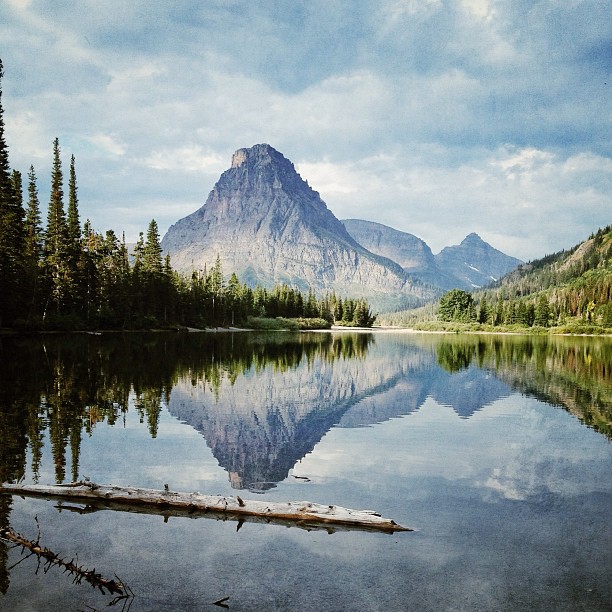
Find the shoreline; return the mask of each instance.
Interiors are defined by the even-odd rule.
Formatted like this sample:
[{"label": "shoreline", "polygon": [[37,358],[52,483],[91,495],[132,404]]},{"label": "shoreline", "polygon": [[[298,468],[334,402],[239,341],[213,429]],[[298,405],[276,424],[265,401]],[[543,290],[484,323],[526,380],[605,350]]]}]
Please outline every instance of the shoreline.
[{"label": "shoreline", "polygon": [[[328,329],[299,330],[303,333],[359,333],[427,335],[488,335],[548,337],[552,336],[563,337],[593,337],[612,338],[612,333],[557,333],[550,331],[543,333],[532,333],[528,329],[511,331],[473,330],[425,330],[392,326],[356,327],[334,326]],[[241,333],[248,332],[261,333],[284,332],[293,331],[288,329],[263,330],[230,326],[230,327],[203,328],[185,327],[172,329],[108,330],[40,330],[23,332],[7,329],[0,330],[0,337],[52,335],[68,335],[73,334],[99,336],[108,334],[133,333],[233,333]]]}]

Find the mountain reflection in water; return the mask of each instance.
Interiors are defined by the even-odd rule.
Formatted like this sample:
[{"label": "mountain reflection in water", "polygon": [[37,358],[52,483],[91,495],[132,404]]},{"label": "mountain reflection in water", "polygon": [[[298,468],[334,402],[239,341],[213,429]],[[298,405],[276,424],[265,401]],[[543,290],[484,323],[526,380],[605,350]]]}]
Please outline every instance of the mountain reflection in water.
[{"label": "mountain reflection in water", "polygon": [[[50,440],[56,482],[78,479],[82,435],[95,435],[97,423],[120,424],[129,410],[135,410],[153,438],[159,433],[161,411],[167,406],[170,413],[202,434],[220,465],[228,472],[232,487],[265,490],[284,480],[298,461],[311,451],[332,427],[363,427],[418,411],[428,397],[451,407],[460,418],[467,419],[486,406],[516,391],[564,408],[606,436],[612,438],[612,343],[607,339],[476,336],[424,336],[343,332],[339,333],[125,334],[98,336],[54,336],[41,339],[5,338],[0,342],[0,432],[0,479],[9,482],[26,476],[28,456],[34,481],[38,477],[45,436]],[[69,455],[70,474],[65,473]]]}]

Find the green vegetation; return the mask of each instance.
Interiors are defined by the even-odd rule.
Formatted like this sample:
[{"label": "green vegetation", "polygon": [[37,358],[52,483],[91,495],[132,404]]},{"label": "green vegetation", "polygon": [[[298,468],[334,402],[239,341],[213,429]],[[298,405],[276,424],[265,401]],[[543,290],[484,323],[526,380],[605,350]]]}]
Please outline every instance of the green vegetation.
[{"label": "green vegetation", "polygon": [[563,406],[584,423],[612,439],[612,385],[609,373],[612,366],[612,342],[603,338],[552,337],[544,330],[545,334],[541,337],[468,336],[464,335],[444,336],[444,340],[435,345],[438,364],[452,374],[473,365],[495,372],[495,376],[518,391],[556,405]]},{"label": "green vegetation", "polygon": [[294,318],[276,317],[278,318],[254,317],[251,316],[247,318],[246,325],[250,329],[265,331],[282,330],[296,331],[301,330],[308,330],[327,329],[331,328],[331,322],[322,318],[306,318],[302,317]]},{"label": "green vegetation", "polygon": [[39,475],[43,446],[51,447],[56,481],[78,480],[81,441],[103,423],[113,425],[120,422],[129,410],[135,410],[152,437],[156,437],[163,408],[178,380],[198,381],[214,394],[218,394],[223,384],[233,382],[250,371],[268,368],[283,372],[296,368],[303,362],[311,363],[317,358],[329,363],[345,359],[364,359],[372,340],[372,334],[242,334],[186,333],[156,334],[146,333],[93,335],[89,334],[51,335],[40,338],[10,337],[0,343],[0,395],[3,399],[0,422],[3,438],[0,447],[0,482],[22,479],[29,462],[35,478]]},{"label": "green vegetation", "polygon": [[470,293],[455,288],[442,296],[437,306],[380,316],[382,324],[406,326],[427,330],[510,332],[585,334],[612,333],[612,225],[597,231],[587,240],[573,248],[521,266],[491,287]]},{"label": "green vegetation", "polygon": [[[24,208],[22,177],[18,171],[11,171],[5,139],[0,87],[0,297],[0,327],[22,330],[146,329],[154,328],[242,326],[250,320],[259,327],[290,329],[329,328],[336,320],[340,325],[370,327],[376,318],[365,301],[337,298],[334,293],[317,298],[311,290],[307,296],[284,284],[268,289],[243,285],[234,273],[226,281],[219,256],[210,270],[196,271],[186,277],[173,270],[169,257],[163,257],[157,223],[152,219],[145,235],[141,232],[133,253],[128,253],[124,236],[120,239],[111,229],[102,235],[93,229],[88,219],[81,227],[75,160],[71,155],[68,180],[68,206],[64,204],[64,180],[59,139],[54,139],[51,188],[45,228],[42,224],[36,174],[32,166],[28,175],[27,204]],[[264,323],[262,318],[271,319],[275,323]],[[0,80],[3,75],[0,61]]]}]

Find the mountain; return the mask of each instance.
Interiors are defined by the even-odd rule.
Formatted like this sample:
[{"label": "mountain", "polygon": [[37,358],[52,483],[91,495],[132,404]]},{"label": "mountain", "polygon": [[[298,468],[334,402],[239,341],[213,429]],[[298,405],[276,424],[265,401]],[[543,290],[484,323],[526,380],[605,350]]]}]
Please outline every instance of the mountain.
[{"label": "mountain", "polygon": [[522,263],[520,260],[506,255],[485,242],[475,233],[470,234],[458,245],[445,248],[435,256],[428,245],[421,239],[411,234],[399,231],[381,224],[362,220],[349,219],[342,222],[352,237],[361,245],[372,252],[396,261],[407,272],[426,283],[445,289],[458,288],[470,290],[490,284]]},{"label": "mountain", "polygon": [[496,281],[522,264],[521,260],[507,255],[496,249],[484,241],[476,233],[470,233],[459,245],[446,247],[434,258],[439,268],[451,274],[463,283],[459,288],[473,289],[483,287]]},{"label": "mountain", "polygon": [[449,289],[461,286],[458,279],[440,268],[436,262],[434,254],[425,241],[411,234],[397,230],[379,223],[356,219],[346,219],[341,221],[349,233],[357,242],[370,251],[395,261],[408,273],[426,283],[444,289]]},{"label": "mountain", "polygon": [[279,283],[287,283],[304,291],[311,288],[316,291],[335,290],[338,294],[365,297],[377,309],[415,306],[434,298],[440,292],[409,276],[399,264],[381,255],[372,253],[355,241],[314,190],[299,175],[290,161],[268,144],[260,144],[249,148],[239,149],[233,156],[230,168],[222,174],[202,207],[170,227],[161,244],[164,251],[170,254],[173,268],[186,273],[212,267],[218,255],[225,272],[235,272],[244,283],[269,287]]}]

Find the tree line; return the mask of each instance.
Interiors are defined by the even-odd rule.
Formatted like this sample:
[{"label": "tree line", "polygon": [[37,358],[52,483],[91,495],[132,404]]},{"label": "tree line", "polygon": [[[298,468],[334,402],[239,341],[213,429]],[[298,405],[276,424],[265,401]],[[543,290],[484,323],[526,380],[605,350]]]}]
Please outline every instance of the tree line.
[{"label": "tree line", "polygon": [[[312,291],[307,295],[287,285],[280,285],[271,289],[247,287],[233,273],[226,281],[219,256],[211,268],[185,275],[173,270],[169,256],[163,256],[157,223],[152,219],[146,233],[141,232],[133,251],[129,252],[123,235],[120,239],[112,229],[100,234],[88,220],[81,224],[74,154],[69,160],[68,193],[64,194],[64,177],[59,140],[54,139],[51,185],[46,221],[43,225],[36,173],[31,165],[25,182],[20,171],[11,170],[5,136],[0,86],[0,326],[22,329],[134,329],[179,325],[205,327],[243,324],[253,317],[320,319],[316,325],[327,326],[337,322],[343,325],[371,326],[375,319],[366,300],[337,297],[333,292],[318,299]],[[0,59],[0,82],[3,73]]]},{"label": "tree line", "polygon": [[550,327],[563,326],[570,323],[612,329],[612,225],[598,230],[584,242],[569,251],[564,251],[524,265],[499,281],[490,288],[471,293],[458,289],[454,289],[444,294],[439,301],[438,319],[447,322],[477,323],[495,326]]}]

